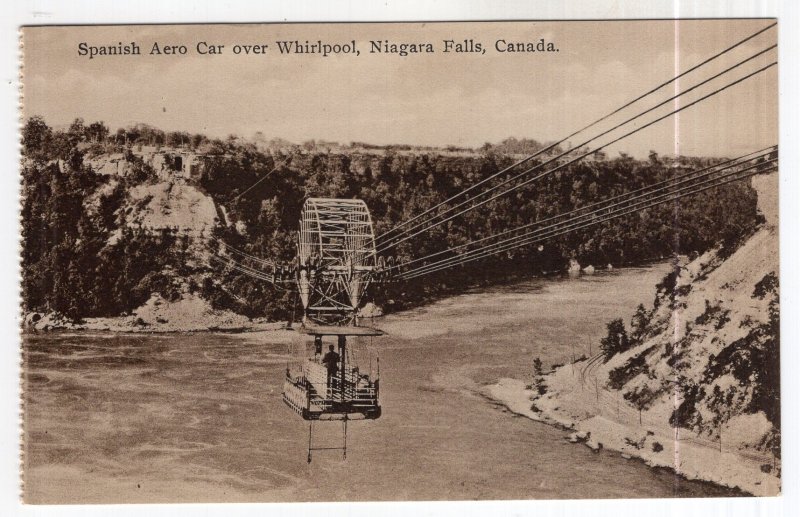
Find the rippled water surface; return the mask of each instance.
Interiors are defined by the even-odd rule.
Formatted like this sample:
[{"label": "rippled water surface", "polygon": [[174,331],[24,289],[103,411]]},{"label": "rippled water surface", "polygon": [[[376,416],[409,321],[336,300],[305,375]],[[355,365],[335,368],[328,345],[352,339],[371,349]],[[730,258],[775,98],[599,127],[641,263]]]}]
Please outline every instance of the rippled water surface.
[{"label": "rippled water surface", "polygon": [[[380,357],[383,415],[378,421],[350,422],[347,461],[333,451],[317,453],[310,465],[305,461],[309,426],[283,404],[280,395],[290,333],[158,335],[66,334],[28,335],[24,337],[25,437],[25,500],[38,503],[240,501],[283,501],[585,498],[617,498],[733,495],[709,484],[687,481],[609,452],[595,453],[583,446],[566,443],[564,431],[510,414],[480,395],[481,387],[502,377],[526,378],[536,356],[546,364],[561,363],[596,346],[607,321],[615,317],[629,318],[638,303],[652,304],[654,284],[668,271],[665,265],[623,270],[577,279],[536,280],[462,295],[420,309],[374,321],[389,334],[371,344]],[[340,423],[316,424],[315,437],[320,445],[340,443]]]}]

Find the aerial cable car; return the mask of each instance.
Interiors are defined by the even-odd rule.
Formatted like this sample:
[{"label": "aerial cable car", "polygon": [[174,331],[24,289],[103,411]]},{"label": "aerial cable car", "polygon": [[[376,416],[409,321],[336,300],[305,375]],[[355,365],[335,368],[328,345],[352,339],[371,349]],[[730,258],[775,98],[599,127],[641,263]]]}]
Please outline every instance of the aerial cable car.
[{"label": "aerial cable car", "polygon": [[[357,419],[378,419],[381,414],[379,395],[379,373],[373,377],[372,372],[362,372],[352,356],[348,341],[384,335],[382,331],[358,325],[359,310],[364,292],[375,279],[379,270],[375,257],[375,242],[371,217],[363,200],[311,198],[304,202],[298,235],[296,280],[303,311],[302,324],[297,331],[306,338],[313,337],[313,352],[293,367],[287,367],[283,396],[285,404],[309,423],[308,462],[312,457],[312,450],[341,450],[345,459],[347,447],[347,421]],[[342,421],[343,435],[341,447],[314,447],[312,426],[319,421]],[[304,343],[303,352],[309,349]]]},{"label": "aerial cable car", "polygon": [[[349,347],[349,339],[384,335],[382,331],[367,327],[329,326],[302,327],[297,330],[303,335],[313,337],[313,354],[292,367],[287,367],[283,391],[283,399],[288,406],[309,423],[308,462],[312,460],[312,450],[341,450],[345,459],[347,448],[347,421],[352,420],[372,420],[381,417],[381,409],[379,397],[380,374],[373,375],[371,371],[362,372]],[[313,441],[313,427],[315,421],[342,422],[342,447],[315,447]]]}]

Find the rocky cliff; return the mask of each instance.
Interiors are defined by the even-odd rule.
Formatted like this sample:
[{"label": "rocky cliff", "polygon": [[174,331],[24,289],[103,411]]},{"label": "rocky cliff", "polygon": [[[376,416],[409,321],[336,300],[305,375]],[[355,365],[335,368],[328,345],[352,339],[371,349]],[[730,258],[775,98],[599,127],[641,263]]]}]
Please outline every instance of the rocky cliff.
[{"label": "rocky cliff", "polygon": [[752,235],[739,242],[723,244],[691,260],[682,260],[658,286],[652,309],[640,308],[627,329],[609,324],[609,333],[621,343],[622,351],[601,353],[597,356],[558,368],[526,388],[523,382],[507,379],[488,389],[490,395],[505,402],[511,409],[532,418],[553,421],[575,430],[569,439],[584,442],[595,449],[608,448],[621,451],[625,456],[639,456],[652,465],[671,467],[686,477],[705,479],[760,495],[776,495],[780,490],[780,387],[779,290],[777,174],[753,177],[752,183],[759,196],[759,210],[765,219]]}]

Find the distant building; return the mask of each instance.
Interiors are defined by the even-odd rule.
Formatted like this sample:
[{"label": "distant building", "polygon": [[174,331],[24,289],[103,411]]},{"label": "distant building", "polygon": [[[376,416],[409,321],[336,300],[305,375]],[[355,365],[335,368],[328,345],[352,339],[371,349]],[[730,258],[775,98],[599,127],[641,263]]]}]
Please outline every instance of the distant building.
[{"label": "distant building", "polygon": [[200,178],[204,164],[204,157],[195,153],[188,153],[183,156],[181,166],[181,170],[184,178],[188,180],[197,180]]},{"label": "distant building", "polygon": [[144,161],[152,166],[158,176],[163,179],[170,179],[178,176],[190,181],[197,181],[201,176],[206,162],[205,155],[194,151],[179,149],[158,149],[148,146],[144,146],[132,152],[141,157]]}]

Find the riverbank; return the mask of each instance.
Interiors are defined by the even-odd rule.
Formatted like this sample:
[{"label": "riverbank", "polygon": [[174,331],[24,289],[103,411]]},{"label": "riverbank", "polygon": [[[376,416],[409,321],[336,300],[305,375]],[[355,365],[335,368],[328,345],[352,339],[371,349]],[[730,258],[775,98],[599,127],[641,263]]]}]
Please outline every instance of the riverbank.
[{"label": "riverbank", "polygon": [[[596,451],[602,449],[617,451],[626,459],[639,458],[648,466],[670,469],[686,479],[708,481],[724,487],[737,488],[754,495],[774,495],[780,491],[780,478],[761,471],[761,466],[772,463],[772,459],[754,451],[740,451],[730,448],[735,444],[715,442],[691,435],[685,430],[680,430],[676,441],[675,430],[667,425],[669,414],[646,414],[640,424],[638,412],[621,397],[605,388],[599,361],[595,357],[556,368],[547,378],[548,393],[534,401],[534,392],[521,380],[502,378],[497,383],[485,385],[486,379],[462,387],[479,392],[507,407],[513,413],[567,430],[563,439],[582,444]],[[53,329],[134,333],[227,332],[248,333],[243,338],[249,343],[282,343],[290,339],[282,322],[255,321],[236,315],[231,316],[221,311],[213,312],[196,301],[188,303],[168,303],[151,299],[142,310],[125,317],[88,319],[80,324],[55,325]],[[475,296],[486,297],[477,293],[447,299],[430,306],[382,318],[379,326],[395,336],[414,340],[454,334],[463,335],[486,332],[486,322],[472,318],[459,318],[456,312],[463,300],[469,306]],[[508,311],[498,322],[515,329],[521,311]],[[187,313],[200,309],[203,325],[193,324],[198,318],[187,319]],[[466,377],[462,375],[457,381],[464,385]],[[421,318],[425,318],[426,326],[418,325]],[[39,324],[49,324],[47,319]]]},{"label": "riverbank", "polygon": [[757,496],[773,496],[780,494],[780,478],[764,471],[761,466],[773,464],[773,457],[754,451],[741,451],[734,448],[736,444],[719,443],[697,436],[685,429],[676,430],[668,425],[668,414],[659,419],[650,414],[639,424],[638,411],[602,387],[596,391],[593,377],[582,385],[580,379],[588,361],[582,361],[559,368],[547,378],[548,389],[558,394],[535,399],[535,393],[521,380],[505,378],[484,388],[484,394],[517,415],[565,429],[564,439],[576,444],[583,444],[596,452],[602,449],[616,451],[625,459],[638,458],[651,467],[668,468],[686,479],[708,481],[723,487],[736,488]]},{"label": "riverbank", "polygon": [[[781,492],[778,297],[778,239],[777,174],[754,177],[752,184],[759,194],[758,205],[765,222],[747,240],[737,245],[729,243],[707,252],[686,264],[677,265],[656,287],[652,310],[640,306],[621,345],[576,361],[574,351],[569,362],[536,379],[536,392],[524,381],[506,377],[486,387],[484,393],[516,413],[532,419],[556,424],[572,431],[567,437],[573,443],[581,442],[596,450],[602,448],[618,451],[626,458],[638,457],[652,466],[669,468],[688,479],[701,479],[759,496],[776,496]],[[634,312],[620,312],[615,317],[627,320]]]},{"label": "riverbank", "polygon": [[85,318],[79,321],[71,321],[54,314],[31,313],[24,316],[24,329],[32,332],[65,330],[74,331],[101,331],[135,333],[166,333],[211,331],[234,332],[273,330],[285,327],[285,322],[271,322],[263,318],[252,319],[230,311],[213,309],[209,302],[194,294],[187,294],[178,300],[169,301],[157,295],[152,296],[148,301],[130,314],[114,317]]},{"label": "riverbank", "polygon": [[[591,448],[620,451],[622,458],[641,458],[648,466],[668,468],[687,479],[711,481],[719,486],[736,487],[754,495],[769,495],[779,492],[779,479],[759,470],[771,459],[732,449],[727,433],[721,452],[718,443],[687,435],[682,429],[675,440],[673,428],[663,424],[669,416],[645,415],[640,425],[637,412],[602,386],[605,382],[597,361],[582,361],[558,367],[547,379],[548,394],[533,403],[532,393],[520,379],[529,362],[519,356],[541,357],[547,365],[562,363],[568,356],[592,354],[586,343],[598,341],[603,322],[613,315],[630,313],[638,301],[650,299],[652,286],[669,268],[664,263],[655,269],[618,270],[572,279],[539,280],[508,286],[501,286],[445,299],[423,307],[382,318],[376,325],[390,333],[379,346],[419,349],[429,345],[432,354],[427,361],[415,356],[406,366],[415,372],[408,389],[418,386],[426,393],[470,394],[482,393],[508,407],[514,413],[571,430],[561,437],[575,443],[582,442]],[[235,340],[247,346],[284,348],[291,335],[279,330],[286,325],[233,318],[223,312],[213,313],[206,305],[176,304],[151,299],[143,308],[126,317],[90,320],[77,329],[148,333],[210,330],[208,326],[190,327],[182,316],[200,309],[204,323],[220,325],[212,330],[248,332]],[[387,393],[387,408],[396,409],[391,387]],[[437,364],[437,370],[422,375],[421,365]],[[394,365],[403,359],[389,355],[385,364]],[[136,318],[146,318],[152,325],[136,324]],[[408,400],[416,400],[420,392],[414,392]],[[441,361],[455,362],[443,369]],[[561,432],[553,429],[556,442]]]},{"label": "riverbank", "polygon": [[[524,379],[533,358],[540,357],[547,367],[571,357],[572,344],[595,342],[601,337],[603,323],[616,314],[633,311],[639,302],[651,299],[651,286],[667,272],[667,264],[649,268],[618,270],[577,278],[537,279],[448,298],[420,308],[375,319],[374,324],[388,335],[358,342],[351,348],[364,370],[380,368],[382,416],[377,420],[349,424],[347,461],[335,452],[315,452],[312,464],[307,465],[308,424],[283,404],[281,393],[287,363],[303,357],[295,345],[296,333],[283,330],[232,334],[205,332],[156,334],[101,332],[42,332],[23,335],[24,500],[34,503],[79,503],[329,501],[725,497],[740,495],[737,491],[680,478],[668,471],[568,444],[561,429],[516,417],[478,395],[483,387],[502,378]],[[326,433],[337,443],[342,429],[337,424],[315,424],[315,439],[323,445]]]}]

